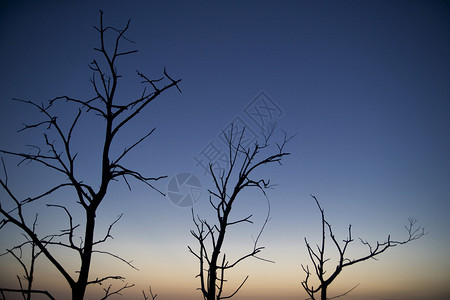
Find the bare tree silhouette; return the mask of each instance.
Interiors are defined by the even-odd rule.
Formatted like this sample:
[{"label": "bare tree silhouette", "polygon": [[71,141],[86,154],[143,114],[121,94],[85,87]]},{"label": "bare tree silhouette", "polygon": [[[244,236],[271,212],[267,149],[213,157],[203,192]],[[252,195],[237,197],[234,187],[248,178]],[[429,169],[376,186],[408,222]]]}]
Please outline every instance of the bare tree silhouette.
[{"label": "bare tree silhouette", "polygon": [[[117,69],[117,61],[138,50],[122,50],[122,42],[132,42],[125,35],[129,27],[130,19],[123,29],[103,25],[103,14],[100,10],[100,26],[95,28],[99,34],[100,45],[93,49],[100,54],[100,61],[94,60],[89,66],[93,73],[91,81],[95,97],[86,100],[62,96],[51,99],[46,105],[27,100],[15,100],[33,106],[43,117],[42,121],[26,124],[20,131],[43,129],[43,145],[33,145],[31,152],[20,152],[0,150],[3,154],[19,158],[21,163],[34,163],[62,175],[62,180],[36,196],[20,199],[8,184],[8,174],[4,165],[4,178],[0,180],[0,184],[8,197],[0,201],[0,212],[3,217],[0,221],[0,229],[11,223],[20,228],[27,237],[29,242],[57,269],[71,288],[73,300],[83,300],[87,286],[97,284],[103,284],[109,280],[124,280],[123,276],[115,275],[92,279],[89,278],[93,253],[100,253],[114,257],[134,268],[130,262],[110,252],[98,250],[97,246],[112,238],[111,231],[121,215],[112,223],[103,237],[97,240],[94,236],[98,208],[107,195],[108,188],[111,182],[122,178],[130,190],[129,178],[134,178],[162,194],[152,183],[167,176],[149,177],[137,171],[126,167],[122,160],[153,133],[155,128],[151,129],[139,139],[125,146],[122,153],[116,154],[111,150],[119,146],[116,141],[119,131],[128,127],[129,123],[144,112],[145,108],[160,95],[171,88],[176,88],[180,91],[178,84],[181,80],[171,78],[165,70],[163,77],[153,80],[137,70],[137,75],[145,86],[141,94],[135,98],[131,97],[125,103],[118,100],[117,91],[120,75]],[[58,204],[47,205],[48,207],[60,209],[68,218],[68,227],[53,235],[39,236],[34,227],[26,217],[25,211],[31,203],[42,201],[57,192],[68,188],[76,194],[75,203],[85,212],[81,223],[76,223],[69,206]],[[101,173],[98,183],[90,185],[80,178],[79,171],[81,167],[77,152],[84,147],[73,143],[73,137],[81,118],[84,114],[92,114],[100,118],[105,125],[99,129],[104,141],[97,155],[101,161]],[[76,277],[52,251],[55,246],[76,253],[79,259],[79,268],[76,272]],[[54,111],[59,104],[78,106],[77,113],[67,126]],[[117,290],[106,287],[104,299],[133,285],[126,284]],[[80,236],[81,242],[76,241],[77,229],[85,230]]]},{"label": "bare tree silhouette", "polygon": [[151,300],[155,300],[157,296],[157,294],[153,294],[151,287],[150,285],[149,288],[149,296],[146,295],[145,292],[146,291],[142,291],[144,299],[144,300],[148,300],[150,299],[149,297],[151,297]]},{"label": "bare tree silhouette", "polygon": [[232,262],[228,261],[223,249],[226,232],[229,227],[245,222],[252,223],[251,219],[252,215],[236,220],[230,220],[233,205],[237,200],[241,192],[245,189],[253,187],[259,189],[268,200],[265,190],[270,187],[270,180],[260,179],[255,179],[254,174],[257,169],[272,163],[281,163],[282,158],[291,153],[284,152],[284,148],[289,139],[284,134],[284,139],[281,144],[277,144],[277,151],[273,154],[261,157],[261,152],[269,147],[269,140],[273,133],[273,128],[265,136],[262,144],[255,143],[252,147],[244,148],[243,141],[246,128],[242,128],[240,134],[233,134],[240,130],[233,125],[228,133],[224,133],[228,147],[228,167],[223,170],[215,171],[212,164],[208,165],[214,184],[214,189],[209,191],[209,203],[215,212],[216,218],[214,222],[202,219],[192,211],[192,217],[196,228],[190,232],[198,242],[199,249],[195,252],[191,247],[187,248],[199,260],[199,268],[200,290],[205,300],[217,300],[231,298],[238,292],[248,279],[248,275],[238,287],[230,294],[224,295],[225,272],[244,260],[251,257],[267,261],[257,255],[265,248],[258,245],[259,239],[269,219],[270,209],[258,235],[254,240],[253,249]]},{"label": "bare tree silhouette", "polygon": [[[376,257],[388,249],[396,246],[405,244],[418,239],[426,234],[423,227],[417,225],[417,219],[413,218],[409,218],[409,223],[405,228],[408,234],[407,239],[400,241],[391,240],[390,234],[384,242],[376,242],[376,245],[372,245],[368,242],[360,238],[361,243],[368,247],[369,253],[362,257],[351,259],[346,256],[346,250],[350,243],[354,241],[352,236],[351,225],[349,225],[347,238],[340,244],[337,240],[332,230],[332,226],[325,220],[324,210],[315,196],[312,196],[316,203],[321,213],[322,232],[321,245],[316,245],[317,249],[313,249],[305,238],[306,247],[311,261],[314,267],[314,275],[310,270],[308,266],[301,265],[303,270],[306,274],[305,280],[301,282],[304,289],[312,300],[316,299],[316,293],[320,293],[320,298],[317,298],[322,300],[338,298],[347,294],[356,288],[358,285],[344,293],[333,297],[327,297],[327,290],[328,288],[341,272],[344,268],[369,259],[376,259]],[[325,256],[327,231],[338,252],[338,261],[334,271],[326,278],[326,271],[325,265],[330,259]],[[311,276],[317,276],[318,282],[317,288],[310,283]]]}]

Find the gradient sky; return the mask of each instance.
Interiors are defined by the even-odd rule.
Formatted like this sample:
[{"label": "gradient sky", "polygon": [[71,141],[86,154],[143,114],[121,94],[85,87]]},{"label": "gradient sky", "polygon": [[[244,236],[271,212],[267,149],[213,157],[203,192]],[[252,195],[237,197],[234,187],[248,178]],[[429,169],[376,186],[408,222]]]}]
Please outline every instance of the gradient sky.
[{"label": "gradient sky", "polygon": [[[0,5],[0,92],[0,148],[20,151],[41,136],[31,133],[15,134],[22,123],[34,118],[33,110],[9,99],[15,97],[40,102],[61,95],[83,98],[92,96],[88,64],[97,54],[92,50],[98,43],[98,37],[92,26],[99,23],[98,9],[103,9],[105,24],[121,27],[131,18],[129,35],[139,53],[122,59],[118,69],[124,76],[119,92],[121,96],[138,96],[142,90],[135,69],[157,78],[165,65],[173,77],[182,78],[182,94],[170,90],[147,109],[118,139],[115,150],[119,154],[127,141],[137,139],[149,129],[157,127],[155,134],[129,157],[127,163],[150,175],[169,175],[168,179],[156,185],[165,192],[170,178],[181,172],[190,172],[200,179],[204,191],[194,209],[207,217],[207,190],[212,182],[194,162],[211,142],[220,145],[219,133],[237,117],[256,131],[254,124],[244,110],[263,91],[282,112],[276,118],[279,127],[296,136],[286,148],[292,153],[281,166],[271,166],[260,173],[279,185],[268,193],[271,201],[272,217],[261,239],[264,257],[276,261],[274,265],[255,260],[246,261],[230,275],[230,285],[235,286],[249,273],[250,279],[235,299],[303,299],[307,297],[299,282],[305,278],[300,265],[309,263],[303,238],[315,243],[319,241],[320,215],[309,194],[318,196],[338,238],[344,239],[348,224],[352,224],[354,237],[383,241],[389,233],[400,240],[406,236],[403,226],[411,216],[416,216],[429,233],[419,241],[387,251],[378,261],[370,261],[348,268],[330,288],[330,297],[360,284],[346,299],[400,300],[450,299],[450,217],[450,4],[446,1],[244,1],[211,2],[205,1],[92,1],[77,4],[66,1],[2,1]],[[193,227],[189,209],[178,208],[165,197],[134,181],[130,192],[122,181],[113,185],[98,214],[100,236],[121,212],[125,214],[114,230],[114,238],[104,247],[134,262],[139,272],[108,258],[100,257],[95,261],[92,276],[120,273],[137,286],[126,292],[124,299],[142,299],[139,292],[151,285],[158,294],[158,300],[199,299],[196,258],[188,253],[187,246],[197,246],[189,231]],[[227,246],[234,255],[250,249],[267,211],[264,198],[254,191],[244,194],[235,208],[237,217],[253,213],[255,223],[231,231]],[[24,197],[38,192],[55,180],[54,174],[31,165],[15,168],[16,161],[6,157],[10,184]],[[98,164],[93,156],[100,142],[93,131],[99,124],[87,118],[76,138],[80,153],[80,172],[95,186]],[[68,287],[57,272],[41,258],[37,286],[52,291],[63,299]],[[40,210],[39,230],[45,235],[66,222],[63,215],[56,211]],[[0,286],[16,285],[16,266],[9,257],[1,257]],[[16,230],[10,227],[0,230],[1,252],[19,239]],[[71,194],[59,194],[47,200],[52,203],[71,203]],[[90,287],[86,299],[98,299],[101,287]],[[357,255],[366,250],[355,242],[351,253]],[[60,252],[67,266],[73,263],[72,256]],[[72,110],[62,110],[61,117],[74,115]]]}]

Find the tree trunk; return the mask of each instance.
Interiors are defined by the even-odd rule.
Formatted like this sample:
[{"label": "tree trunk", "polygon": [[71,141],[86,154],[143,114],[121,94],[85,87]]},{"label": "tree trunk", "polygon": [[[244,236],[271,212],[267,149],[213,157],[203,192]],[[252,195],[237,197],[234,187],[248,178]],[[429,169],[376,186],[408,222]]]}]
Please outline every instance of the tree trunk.
[{"label": "tree trunk", "polygon": [[86,285],[84,285],[84,286],[77,283],[72,289],[72,300],[83,300],[86,288]]},{"label": "tree trunk", "polygon": [[216,295],[216,281],[217,271],[215,265],[214,266],[210,266],[209,273],[208,290],[207,300],[217,300],[215,299]]},{"label": "tree trunk", "polygon": [[321,300],[326,300],[327,298],[327,287],[326,285],[322,285],[321,292]]},{"label": "tree trunk", "polygon": [[81,266],[79,274],[78,280],[72,288],[72,300],[83,300],[87,286],[92,255],[93,246],[94,240],[95,218],[95,209],[88,209],[86,213],[86,224],[85,239],[85,243],[81,257]]},{"label": "tree trunk", "polygon": [[207,300],[216,300],[216,292],[217,270],[217,263],[225,235],[229,210],[227,209],[221,222],[219,235],[216,246],[214,250],[211,258],[211,262],[209,270],[209,280],[208,293]]}]

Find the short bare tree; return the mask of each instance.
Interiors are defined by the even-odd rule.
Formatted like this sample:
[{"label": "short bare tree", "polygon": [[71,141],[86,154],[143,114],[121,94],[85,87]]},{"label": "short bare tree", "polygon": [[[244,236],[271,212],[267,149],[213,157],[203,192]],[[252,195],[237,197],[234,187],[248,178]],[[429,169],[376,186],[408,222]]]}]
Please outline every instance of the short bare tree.
[{"label": "short bare tree", "polygon": [[225,134],[228,148],[228,167],[223,170],[214,170],[213,165],[209,165],[210,173],[214,183],[214,189],[209,190],[209,203],[214,210],[215,220],[211,221],[195,216],[192,209],[192,217],[196,228],[190,232],[197,241],[199,249],[195,251],[189,246],[189,251],[199,260],[199,272],[197,276],[200,281],[200,290],[205,300],[216,300],[232,298],[246,282],[248,275],[236,289],[228,295],[224,295],[225,273],[244,260],[251,257],[267,261],[257,255],[265,248],[258,245],[259,239],[269,219],[270,209],[258,235],[254,240],[253,247],[250,251],[235,260],[230,262],[227,258],[227,254],[223,251],[224,242],[227,230],[231,227],[245,222],[252,223],[251,216],[235,220],[231,219],[232,208],[243,190],[254,187],[261,191],[268,201],[265,189],[271,187],[270,180],[255,178],[254,174],[256,170],[273,163],[281,163],[282,158],[290,154],[284,151],[285,146],[289,139],[284,134],[284,139],[273,153],[265,156],[260,153],[269,148],[269,140],[273,133],[273,129],[265,135],[262,144],[256,143],[245,148],[243,144],[245,129],[231,126],[231,130]]},{"label": "short bare tree", "polygon": [[[117,61],[138,50],[123,50],[122,42],[133,42],[126,37],[130,22],[122,29],[103,25],[103,14],[100,10],[100,26],[95,28],[99,34],[99,46],[93,49],[100,54],[100,61],[94,60],[89,66],[93,73],[91,80],[94,94],[91,99],[79,99],[66,96],[60,96],[50,100],[46,105],[27,100],[17,100],[35,108],[43,119],[26,125],[19,131],[40,130],[44,131],[42,145],[33,145],[30,152],[18,152],[6,150],[0,150],[3,154],[19,158],[20,163],[34,163],[61,175],[61,181],[52,183],[52,187],[36,195],[21,199],[8,183],[8,174],[4,166],[4,175],[0,182],[6,196],[0,199],[0,229],[9,223],[19,227],[27,237],[29,242],[57,269],[71,288],[73,300],[80,300],[84,298],[87,286],[95,284],[104,284],[109,280],[125,280],[121,275],[108,275],[101,278],[88,278],[94,253],[106,254],[118,259],[133,267],[130,262],[110,252],[99,250],[97,246],[112,237],[111,230],[114,224],[119,220],[120,216],[111,224],[103,237],[95,237],[96,218],[100,205],[106,197],[111,182],[123,179],[130,190],[129,177],[146,184],[161,193],[152,183],[166,176],[149,177],[124,165],[123,159],[153,133],[155,128],[149,130],[146,134],[127,145],[117,144],[117,135],[125,128],[130,127],[130,122],[143,113],[149,104],[169,89],[176,88],[181,80],[171,78],[164,68],[164,75],[154,80],[137,71],[137,76],[145,86],[136,98],[132,95],[126,100],[119,100],[117,94],[120,75],[117,68]],[[57,192],[71,188],[68,194],[74,192],[76,205],[85,213],[79,225],[75,220],[73,212],[67,204],[52,204],[47,207],[59,209],[68,217],[68,227],[55,224],[55,228],[61,228],[60,232],[51,235],[43,236],[35,232],[33,223],[28,220],[26,211],[31,203],[42,201]],[[73,143],[73,137],[83,116],[91,114],[98,117],[103,123],[102,127],[91,128],[92,132],[98,130],[102,136],[102,145],[97,149],[86,149],[79,145]],[[80,177],[81,164],[76,151],[82,150],[98,151],[92,156],[100,159],[100,175],[97,182],[90,185]],[[58,259],[52,251],[55,246],[76,253],[79,259],[79,267],[75,274],[64,266],[65,262]],[[55,113],[55,107],[62,104],[78,106],[72,120],[65,122],[66,117]],[[105,289],[105,298],[133,285],[126,284],[115,291],[110,286]],[[77,229],[85,230],[83,234],[77,234]],[[117,147],[124,149],[121,153],[116,151]],[[79,235],[81,242],[76,240]]]},{"label": "short bare tree", "polygon": [[[338,242],[332,230],[332,226],[325,220],[324,210],[315,196],[312,196],[321,213],[321,217],[322,233],[321,242],[314,250],[305,238],[306,247],[311,261],[314,267],[313,273],[308,266],[301,265],[306,275],[305,280],[301,282],[304,289],[312,300],[319,299],[324,300],[337,298],[346,295],[357,287],[356,286],[344,293],[333,297],[328,297],[327,292],[328,288],[341,272],[344,268],[369,259],[376,259],[376,257],[388,249],[396,246],[405,244],[418,239],[426,234],[423,227],[417,225],[417,219],[413,218],[409,218],[409,223],[405,228],[408,234],[406,239],[401,241],[396,241],[391,239],[389,234],[385,242],[378,242],[374,245],[360,238],[361,243],[368,247],[368,254],[358,258],[347,258],[346,251],[350,243],[354,241],[352,236],[351,225],[349,225],[347,238],[341,243]],[[325,256],[326,246],[327,232],[338,252],[338,260],[335,269],[331,274],[326,276],[327,270],[325,264],[331,260]],[[312,276],[318,277],[318,284],[316,287],[310,281]],[[315,295],[319,292],[320,296]]]},{"label": "short bare tree", "polygon": [[[25,241],[18,245],[17,245],[10,249],[6,249],[5,253],[0,254],[0,256],[9,255],[13,256],[15,260],[19,263],[23,270],[23,276],[16,275],[19,285],[19,289],[6,288],[0,288],[0,292],[5,300],[6,299],[5,292],[9,292],[20,293],[24,300],[31,300],[33,294],[44,294],[49,298],[54,300],[54,298],[48,291],[44,290],[37,290],[33,289],[33,286],[36,262],[37,258],[43,253],[38,248],[34,242],[26,235],[24,235]],[[37,213],[32,225],[32,231],[36,234],[36,229],[38,217]],[[28,252],[27,251],[28,246],[30,248],[29,261],[27,263],[24,252]]]},{"label": "short bare tree", "polygon": [[142,291],[144,299],[145,300],[149,300],[151,296],[151,300],[155,300],[157,296],[157,294],[153,294],[151,287],[150,285],[149,290],[149,296],[146,295],[145,291]]}]

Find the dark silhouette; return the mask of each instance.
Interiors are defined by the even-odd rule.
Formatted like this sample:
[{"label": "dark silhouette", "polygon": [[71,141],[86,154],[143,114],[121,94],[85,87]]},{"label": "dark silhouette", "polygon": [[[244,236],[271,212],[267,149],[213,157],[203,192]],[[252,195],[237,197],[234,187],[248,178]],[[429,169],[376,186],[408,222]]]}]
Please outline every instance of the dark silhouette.
[{"label": "dark silhouette", "polygon": [[6,300],[6,296],[5,296],[4,292],[8,292],[21,293],[23,297],[27,297],[23,299],[31,299],[31,295],[34,294],[42,294],[48,297],[49,299],[54,300],[56,299],[47,291],[43,290],[23,289],[14,289],[4,288],[0,288],[0,293],[2,296],[2,300]]},{"label": "dark silhouette", "polygon": [[[111,182],[123,179],[130,190],[129,178],[133,178],[162,193],[151,183],[167,176],[148,177],[137,171],[126,167],[123,163],[123,158],[150,136],[154,132],[154,128],[138,140],[123,147],[123,152],[112,151],[118,147],[114,143],[120,130],[127,128],[130,122],[143,112],[146,107],[166,90],[173,88],[179,89],[178,84],[181,80],[172,79],[164,69],[162,78],[154,80],[150,79],[138,71],[138,76],[147,87],[134,99],[132,95],[127,102],[119,102],[116,95],[120,76],[117,70],[117,61],[126,56],[138,51],[136,50],[122,50],[122,41],[131,42],[125,35],[129,27],[130,20],[122,30],[103,25],[103,14],[100,10],[100,26],[95,28],[99,34],[100,42],[98,47],[94,48],[100,55],[101,61],[94,60],[89,66],[93,73],[91,80],[95,97],[85,100],[62,96],[52,99],[46,105],[24,100],[16,100],[34,107],[44,119],[40,121],[26,125],[19,131],[43,129],[43,145],[33,145],[31,152],[19,152],[0,150],[4,154],[19,158],[21,163],[35,163],[62,175],[60,182],[54,183],[52,187],[37,195],[20,200],[8,184],[8,175],[4,166],[4,179],[0,179],[0,184],[10,198],[1,199],[0,212],[3,217],[0,221],[0,229],[9,223],[19,227],[25,235],[61,274],[71,288],[73,300],[83,300],[87,285],[104,284],[109,280],[125,280],[122,276],[117,275],[91,279],[89,275],[93,252],[109,255],[134,268],[130,262],[110,252],[97,250],[96,246],[112,238],[111,229],[120,218],[120,216],[110,225],[104,237],[98,240],[93,239],[96,226],[96,215],[99,207],[107,195],[108,188]],[[84,213],[81,225],[76,223],[68,206],[58,204],[47,207],[61,209],[68,219],[68,228],[62,228],[59,233],[47,236],[40,236],[29,223],[23,211],[30,203],[41,201],[56,192],[68,188],[76,195],[76,202]],[[104,125],[98,128],[102,138],[102,146],[98,150],[95,156],[101,161],[101,174],[97,182],[91,185],[79,177],[79,167],[76,151],[88,150],[73,145],[73,137],[81,118],[84,114],[92,114],[100,118]],[[77,253],[79,260],[79,270],[68,270],[52,251],[55,246]],[[65,116],[57,116],[53,110],[60,104],[77,106],[76,114],[66,129],[63,120]],[[104,289],[105,293],[104,299],[134,285],[126,284],[118,290],[112,290],[111,285]],[[85,232],[81,234],[81,243],[77,237],[76,232],[79,228]]]},{"label": "dark silhouette", "polygon": [[151,297],[151,300],[155,300],[157,296],[157,294],[153,294],[151,287],[150,285],[149,290],[149,296],[146,295],[144,291],[142,291],[144,299],[145,300],[149,300],[150,298],[148,297]]},{"label": "dark silhouette", "polygon": [[[410,218],[408,226],[405,227],[408,233],[407,239],[400,241],[391,240],[390,234],[385,242],[377,242],[376,245],[372,245],[368,242],[360,238],[361,242],[368,247],[369,253],[365,256],[353,259],[346,257],[346,251],[349,244],[354,241],[352,237],[351,225],[349,225],[347,238],[340,244],[336,239],[333,233],[331,225],[326,221],[323,210],[315,196],[312,196],[316,203],[321,213],[322,225],[322,234],[321,245],[316,245],[318,250],[313,250],[305,237],[305,242],[310,259],[314,267],[314,272],[319,282],[316,289],[309,281],[312,274],[308,266],[302,266],[303,271],[306,273],[306,278],[301,284],[312,300],[316,299],[316,293],[320,293],[320,300],[333,299],[345,295],[354,290],[357,286],[340,295],[329,298],[327,296],[327,290],[330,285],[334,281],[344,268],[371,258],[374,259],[380,254],[384,252],[388,249],[396,246],[405,244],[418,239],[425,235],[424,229],[420,226],[415,227],[418,219]],[[336,247],[339,255],[337,265],[334,271],[327,277],[325,276],[326,272],[325,265],[330,259],[325,257],[326,232],[327,230],[330,237]]]},{"label": "dark silhouette", "polygon": [[[42,252],[37,247],[35,243],[27,236],[25,236],[26,241],[10,249],[6,249],[6,252],[0,255],[1,256],[9,254],[13,256],[19,263],[23,269],[24,275],[22,276],[17,275],[17,279],[19,284],[20,289],[14,289],[0,288],[0,291],[4,299],[6,299],[4,292],[8,292],[21,293],[24,300],[30,300],[33,294],[37,293],[47,295],[50,299],[54,299],[52,295],[47,291],[37,290],[33,290],[33,286],[35,266],[36,261],[39,256]],[[23,256],[23,252],[25,252],[28,245],[30,248],[30,258],[29,267]],[[36,233],[36,228],[38,217],[37,213],[31,228],[33,233]],[[25,288],[22,280],[25,280],[26,286]],[[4,163],[2,158],[2,162],[4,166]]]},{"label": "dark silhouette", "polygon": [[285,133],[283,142],[277,145],[277,151],[273,154],[261,157],[261,151],[269,147],[269,139],[273,133],[273,129],[264,136],[263,144],[256,143],[248,148],[243,147],[244,127],[240,134],[235,135],[234,131],[240,132],[237,127],[231,126],[230,132],[224,134],[226,138],[228,147],[228,167],[223,170],[215,171],[212,164],[208,165],[214,184],[214,189],[209,190],[209,202],[215,212],[216,220],[212,222],[194,215],[193,209],[192,216],[196,228],[190,232],[198,242],[199,250],[195,251],[189,246],[189,250],[199,261],[199,268],[200,290],[205,300],[214,300],[227,299],[233,297],[245,283],[249,276],[229,295],[223,295],[225,279],[225,272],[249,257],[254,257],[262,260],[269,261],[256,256],[265,248],[258,245],[258,241],[268,220],[270,212],[270,205],[267,217],[258,235],[254,241],[253,249],[246,254],[231,262],[227,260],[226,254],[222,251],[227,228],[244,222],[253,223],[250,219],[253,215],[237,220],[231,220],[232,207],[242,191],[251,187],[255,187],[261,191],[268,201],[265,189],[270,187],[270,180],[256,179],[254,173],[259,168],[272,163],[281,163],[282,158],[290,153],[284,152],[284,148],[288,140]]}]

